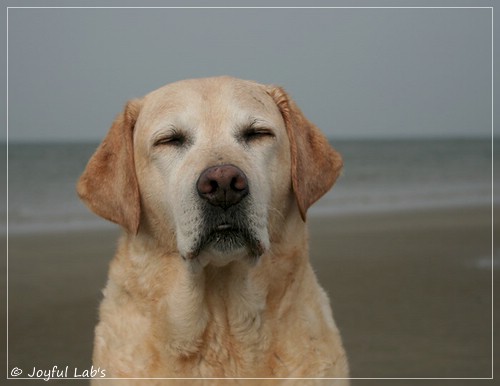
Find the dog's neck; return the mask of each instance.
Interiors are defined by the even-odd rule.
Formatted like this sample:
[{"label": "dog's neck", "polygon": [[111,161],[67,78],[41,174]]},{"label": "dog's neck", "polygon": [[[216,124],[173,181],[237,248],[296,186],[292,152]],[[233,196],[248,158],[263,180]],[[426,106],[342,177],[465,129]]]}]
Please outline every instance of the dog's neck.
[{"label": "dog's neck", "polygon": [[[293,233],[293,237],[281,237],[282,240],[294,240],[287,243],[276,240],[272,243],[273,249],[265,253],[254,266],[245,261],[234,261],[223,267],[208,266],[200,270],[193,270],[189,262],[184,260],[177,254],[167,251],[152,240],[138,236],[127,235],[122,238],[117,255],[111,266],[110,279],[113,283],[114,295],[123,299],[134,294],[140,294],[141,298],[139,313],[149,315],[152,321],[162,321],[152,325],[154,335],[167,344],[169,352],[179,357],[188,357],[202,350],[202,346],[214,336],[229,336],[237,342],[239,334],[245,334],[246,343],[249,335],[255,335],[255,344],[262,345],[262,318],[279,317],[279,315],[268,315],[271,309],[281,313],[287,312],[270,306],[281,302],[284,296],[294,296],[290,289],[300,283],[308,265],[308,256],[301,255],[296,251],[304,251],[297,246],[306,244],[307,231],[304,223],[300,218],[279,233]],[[109,289],[107,296],[112,295]],[[128,275],[124,281],[124,273]]]}]

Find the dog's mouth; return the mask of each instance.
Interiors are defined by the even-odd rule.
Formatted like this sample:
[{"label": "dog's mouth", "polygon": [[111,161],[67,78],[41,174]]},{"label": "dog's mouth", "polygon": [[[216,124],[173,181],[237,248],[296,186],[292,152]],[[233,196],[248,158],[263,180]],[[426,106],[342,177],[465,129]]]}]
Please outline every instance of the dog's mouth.
[{"label": "dog's mouth", "polygon": [[264,253],[264,248],[262,244],[256,237],[246,224],[239,222],[223,220],[215,224],[211,221],[206,222],[201,233],[196,246],[193,251],[189,254],[188,258],[193,259],[198,257],[204,250],[211,250],[214,254],[228,255],[234,252],[238,252],[245,248],[249,258],[256,259]]},{"label": "dog's mouth", "polygon": [[229,231],[233,230],[233,226],[230,224],[222,224],[216,227],[216,231],[222,232],[225,231]]},{"label": "dog's mouth", "polygon": [[225,223],[217,226],[213,230],[208,232],[205,241],[205,245],[213,247],[216,250],[222,252],[229,252],[236,249],[243,247],[245,245],[248,238],[245,230],[241,229],[230,224]]}]

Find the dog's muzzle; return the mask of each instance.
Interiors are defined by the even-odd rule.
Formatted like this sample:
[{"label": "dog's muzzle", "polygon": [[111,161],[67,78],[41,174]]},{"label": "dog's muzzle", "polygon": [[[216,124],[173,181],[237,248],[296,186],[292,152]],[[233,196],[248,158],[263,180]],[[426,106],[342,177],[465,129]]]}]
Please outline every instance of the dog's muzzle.
[{"label": "dog's muzzle", "polygon": [[252,230],[249,221],[248,211],[249,207],[247,196],[249,196],[250,191],[247,177],[241,169],[233,165],[227,164],[213,166],[206,169],[201,173],[196,184],[198,194],[202,200],[202,227],[194,251],[188,256],[195,259],[203,249],[209,248],[218,253],[227,254],[242,248],[247,247],[249,257],[256,258],[263,253],[264,249]]}]

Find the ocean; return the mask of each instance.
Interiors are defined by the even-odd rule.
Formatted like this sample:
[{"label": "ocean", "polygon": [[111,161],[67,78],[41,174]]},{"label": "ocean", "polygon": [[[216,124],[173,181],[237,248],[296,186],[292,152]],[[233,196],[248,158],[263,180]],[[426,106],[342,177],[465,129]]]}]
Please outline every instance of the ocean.
[{"label": "ocean", "polygon": [[[332,144],[344,157],[344,172],[332,189],[309,210],[309,215],[315,216],[442,207],[457,207],[492,204],[492,167],[491,140],[486,139],[424,140],[395,140],[337,140]],[[2,205],[2,219],[8,218],[8,234],[107,228],[115,226],[92,214],[78,198],[75,189],[76,181],[99,143],[13,143],[8,146],[8,170],[2,170],[0,179],[8,183],[8,206]],[[7,158],[7,147],[4,143],[0,150],[1,159]],[[7,202],[7,189],[2,189],[0,193],[2,202]],[[1,221],[0,232],[5,234],[7,230],[7,221]],[[500,143],[495,140],[496,150]],[[500,162],[495,159],[495,164],[500,166]]]}]

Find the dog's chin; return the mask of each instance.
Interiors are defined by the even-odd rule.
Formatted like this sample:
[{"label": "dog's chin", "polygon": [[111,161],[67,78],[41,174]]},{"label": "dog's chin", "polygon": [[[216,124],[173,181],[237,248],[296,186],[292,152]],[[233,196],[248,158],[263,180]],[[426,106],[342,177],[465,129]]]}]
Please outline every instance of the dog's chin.
[{"label": "dog's chin", "polygon": [[251,235],[246,231],[234,229],[220,229],[209,233],[202,238],[203,241],[191,252],[187,256],[187,260],[194,261],[204,267],[208,265],[219,266],[224,266],[234,261],[242,261],[254,265],[265,251],[264,244]]}]

